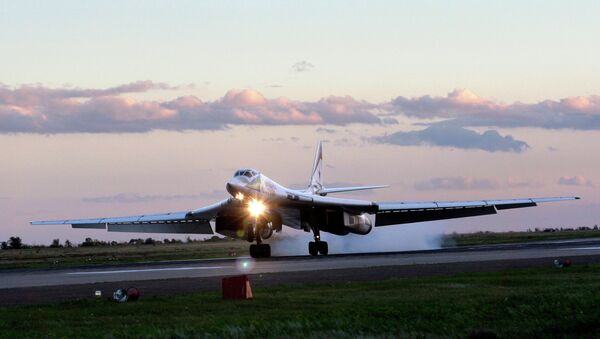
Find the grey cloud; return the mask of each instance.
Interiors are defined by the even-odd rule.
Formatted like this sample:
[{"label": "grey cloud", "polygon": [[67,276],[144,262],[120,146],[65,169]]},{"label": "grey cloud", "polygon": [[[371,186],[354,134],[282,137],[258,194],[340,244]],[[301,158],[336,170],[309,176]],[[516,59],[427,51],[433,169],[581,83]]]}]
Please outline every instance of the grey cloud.
[{"label": "grey cloud", "polygon": [[404,132],[400,131],[392,134],[371,138],[372,141],[377,143],[401,145],[407,146],[418,145],[425,145],[445,147],[451,147],[463,149],[476,149],[491,152],[501,151],[502,152],[514,152],[519,153],[525,150],[529,147],[526,142],[514,139],[511,135],[501,136],[496,130],[490,130],[480,133],[460,127],[449,125],[438,124],[427,127],[423,130]]},{"label": "grey cloud", "polygon": [[415,189],[424,191],[429,190],[490,190],[504,188],[510,188],[529,187],[540,186],[539,183],[529,181],[517,180],[510,178],[502,180],[495,179],[463,177],[457,176],[459,177],[439,177],[430,179],[425,181],[417,182],[414,186]]},{"label": "grey cloud", "polygon": [[314,65],[309,62],[305,60],[301,60],[303,61],[296,62],[296,63],[292,65],[292,70],[296,72],[306,72],[311,70],[314,69]]},{"label": "grey cloud", "polygon": [[585,186],[592,187],[593,185],[592,181],[589,179],[585,177],[580,175],[575,175],[577,176],[564,176],[559,178],[558,182],[560,185],[575,186]]},{"label": "grey cloud", "polygon": [[326,133],[331,134],[336,132],[336,130],[331,128],[320,127],[316,129],[316,132],[322,133]]},{"label": "grey cloud", "polygon": [[215,191],[204,194],[188,195],[184,194],[172,195],[145,195],[137,193],[121,193],[109,196],[91,197],[82,198],[81,201],[88,203],[138,203],[160,201],[187,200],[197,200],[205,198],[213,198],[215,199],[222,198],[227,194],[222,191]]},{"label": "grey cloud", "polygon": [[410,98],[399,96],[387,104],[382,105],[393,114],[401,114],[411,117],[427,119],[436,118],[445,118],[450,119],[445,123],[450,123],[460,126],[531,127],[554,129],[569,128],[583,130],[591,130],[600,129],[600,96],[576,97],[570,97],[557,100],[546,100],[531,104],[516,102],[509,104],[504,104],[482,98],[467,89],[456,89],[445,97],[439,97],[425,96]]},{"label": "grey cloud", "polygon": [[389,117],[384,117],[381,119],[381,123],[385,125],[394,125],[398,124],[398,122],[395,118]]}]

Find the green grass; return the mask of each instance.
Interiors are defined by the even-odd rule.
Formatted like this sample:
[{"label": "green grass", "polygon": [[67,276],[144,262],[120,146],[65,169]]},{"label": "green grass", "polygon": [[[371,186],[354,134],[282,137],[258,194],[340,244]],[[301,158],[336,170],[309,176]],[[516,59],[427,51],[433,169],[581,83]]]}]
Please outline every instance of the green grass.
[{"label": "green grass", "polygon": [[103,300],[89,300],[39,306],[23,306],[0,309],[0,336],[9,338],[22,337],[167,337],[171,338],[188,337],[298,337],[348,337],[463,337],[476,334],[495,335],[508,338],[553,337],[600,337],[600,264],[559,269],[550,268],[514,270],[495,273],[461,274],[453,277],[416,278],[368,282],[284,286],[254,290],[255,299],[251,301],[223,301],[219,293],[200,293],[169,298],[143,298],[134,303],[118,304]]},{"label": "green grass", "polygon": [[561,240],[584,238],[589,238],[600,237],[600,230],[567,230],[569,231],[546,232],[482,232],[458,234],[449,234],[444,237],[442,247],[468,246],[492,244],[529,242],[536,241]]},{"label": "green grass", "polygon": [[240,240],[223,240],[219,241],[198,242],[175,244],[138,245],[121,245],[101,247],[44,248],[29,248],[17,250],[0,250],[0,268],[35,268],[58,267],[70,267],[84,265],[127,263],[149,261],[189,259],[220,258],[234,256],[248,255],[248,243]]}]

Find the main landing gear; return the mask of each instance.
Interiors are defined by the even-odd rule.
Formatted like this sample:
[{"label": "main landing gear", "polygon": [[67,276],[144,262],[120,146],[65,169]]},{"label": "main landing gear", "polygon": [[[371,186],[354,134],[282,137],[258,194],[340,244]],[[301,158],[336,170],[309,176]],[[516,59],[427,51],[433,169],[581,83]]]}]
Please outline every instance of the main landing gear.
[{"label": "main landing gear", "polygon": [[269,258],[271,255],[271,249],[269,244],[266,244],[261,243],[257,244],[254,244],[250,245],[250,256],[253,258]]},{"label": "main landing gear", "polygon": [[309,254],[312,256],[316,256],[319,254],[324,255],[324,256],[328,254],[328,243],[325,241],[321,241],[320,238],[320,233],[318,228],[314,227],[315,228],[312,228],[314,236],[314,241],[309,242],[308,246]]}]

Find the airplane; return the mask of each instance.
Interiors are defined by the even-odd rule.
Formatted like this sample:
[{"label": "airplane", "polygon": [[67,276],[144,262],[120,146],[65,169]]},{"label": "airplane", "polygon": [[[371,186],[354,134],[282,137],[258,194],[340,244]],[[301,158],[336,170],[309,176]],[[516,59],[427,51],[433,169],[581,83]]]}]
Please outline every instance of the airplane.
[{"label": "airplane", "polygon": [[[104,229],[110,232],[209,234],[216,233],[233,238],[244,239],[250,242],[250,255],[254,258],[266,258],[271,256],[271,246],[263,241],[282,231],[284,226],[313,233],[314,241],[309,242],[308,251],[311,256],[328,255],[328,244],[319,237],[321,231],[340,236],[351,234],[366,235],[375,227],[494,214],[501,210],[536,206],[540,203],[581,199],[575,196],[497,200],[409,202],[380,202],[332,197],[329,194],[389,187],[384,185],[326,188],[322,183],[323,167],[322,142],[318,142],[308,188],[299,190],[286,188],[254,169],[246,168],[237,170],[226,184],[226,190],[232,196],[211,205],[188,211],[120,217],[85,219],[73,219],[30,222],[34,225],[70,224],[72,228],[87,229]],[[214,220],[214,232],[211,224]]]}]

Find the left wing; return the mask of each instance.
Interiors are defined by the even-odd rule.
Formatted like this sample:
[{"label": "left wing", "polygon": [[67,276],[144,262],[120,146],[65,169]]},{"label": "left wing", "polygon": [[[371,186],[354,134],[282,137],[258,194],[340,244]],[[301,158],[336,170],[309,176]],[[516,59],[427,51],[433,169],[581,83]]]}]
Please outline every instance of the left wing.
[{"label": "left wing", "polygon": [[179,233],[202,234],[214,234],[209,222],[213,218],[221,211],[232,206],[235,202],[233,198],[229,198],[208,206],[191,211],[173,212],[158,214],[139,215],[122,217],[99,218],[87,219],[70,219],[46,221],[36,221],[30,224],[35,225],[71,224],[73,228],[100,229],[106,229],[110,232],[129,232],[152,233]]},{"label": "left wing", "polygon": [[499,210],[537,206],[537,203],[551,202],[556,201],[564,201],[580,199],[579,197],[568,196],[568,197],[535,198],[521,199],[497,200],[458,201],[444,202],[385,202],[377,203],[378,207],[375,222],[375,226],[383,226],[408,223],[438,220],[494,214]]}]

